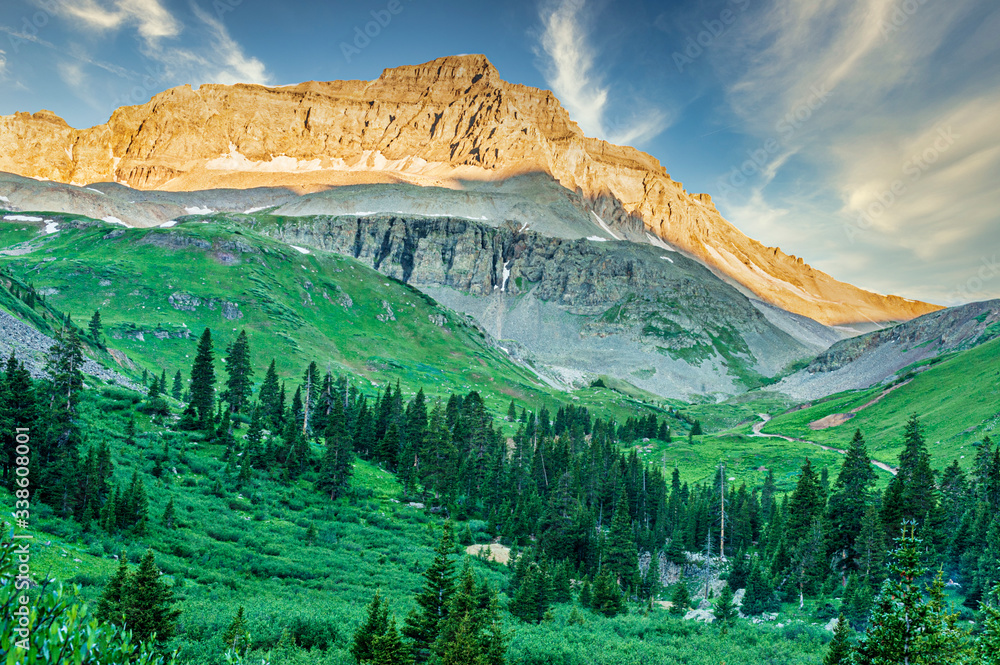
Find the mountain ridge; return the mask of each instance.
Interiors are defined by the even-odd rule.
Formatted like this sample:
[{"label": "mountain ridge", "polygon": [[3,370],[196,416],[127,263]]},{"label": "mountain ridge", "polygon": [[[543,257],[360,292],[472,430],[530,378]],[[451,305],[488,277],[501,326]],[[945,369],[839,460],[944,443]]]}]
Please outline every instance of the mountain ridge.
[{"label": "mountain ridge", "polygon": [[829,325],[907,320],[939,308],[935,305],[877,294],[838,281],[797,258],[748,238],[720,215],[709,194],[689,194],[650,154],[585,136],[552,92],[506,82],[484,55],[443,57],[428,63],[387,69],[374,81],[311,82],[276,88],[248,84],[183,86],[158,94],[145,104],[117,109],[106,124],[76,131],[49,110],[0,118],[0,170],[73,184],[114,181],[140,189],[190,190],[211,187],[291,186],[305,193],[345,184],[398,181],[461,188],[461,180],[497,180],[538,171],[551,175],[560,185],[585,197],[599,223],[611,229],[640,222],[650,234],[686,252],[770,303]]}]

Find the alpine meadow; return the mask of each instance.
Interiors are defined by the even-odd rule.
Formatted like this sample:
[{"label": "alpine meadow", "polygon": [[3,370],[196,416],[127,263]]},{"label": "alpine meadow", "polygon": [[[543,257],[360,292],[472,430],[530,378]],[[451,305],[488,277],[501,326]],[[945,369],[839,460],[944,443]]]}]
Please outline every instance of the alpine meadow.
[{"label": "alpine meadow", "polygon": [[[2,665],[1000,665],[1000,219],[999,46],[988,36],[1000,20],[996,3],[812,2],[517,0],[513,3],[115,0],[11,0],[0,11],[0,660]],[[684,173],[695,194],[667,172]]]}]

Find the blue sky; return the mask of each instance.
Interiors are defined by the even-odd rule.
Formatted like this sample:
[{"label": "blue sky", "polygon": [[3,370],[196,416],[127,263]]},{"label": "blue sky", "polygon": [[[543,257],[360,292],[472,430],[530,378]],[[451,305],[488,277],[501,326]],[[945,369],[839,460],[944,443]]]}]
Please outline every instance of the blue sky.
[{"label": "blue sky", "polygon": [[[373,79],[385,68],[457,53],[485,53],[507,80],[552,89],[587,133],[651,152],[689,191],[711,193],[725,216],[750,236],[799,256],[836,277],[876,291],[949,304],[1000,296],[1000,5],[993,0],[715,0],[700,2],[646,2],[635,0],[537,0],[491,3],[445,0],[398,0],[397,14],[386,13],[391,0],[332,2],[249,0],[5,0],[0,7],[0,114],[49,108],[78,128],[104,122],[116,106],[144,102],[161,90],[185,83],[223,82],[294,83],[306,80]],[[363,49],[344,49],[374,16],[391,19]]]}]

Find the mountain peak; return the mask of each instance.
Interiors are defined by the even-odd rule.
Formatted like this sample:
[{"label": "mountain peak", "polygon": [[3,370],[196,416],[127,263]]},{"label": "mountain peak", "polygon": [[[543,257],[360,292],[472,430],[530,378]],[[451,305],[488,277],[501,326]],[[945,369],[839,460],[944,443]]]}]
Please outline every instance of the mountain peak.
[{"label": "mountain peak", "polygon": [[108,123],[83,130],[72,129],[48,112],[0,117],[0,171],[76,184],[113,180],[140,189],[192,190],[281,186],[309,192],[345,184],[400,182],[461,188],[464,181],[498,180],[522,173],[546,173],[566,189],[579,195],[602,226],[636,229],[635,239],[656,244],[664,240],[746,287],[760,299],[827,324],[900,321],[937,309],[933,305],[873,294],[844,283],[749,238],[722,218],[708,195],[689,194],[650,154],[585,136],[551,91],[505,82],[485,54],[447,56],[421,64],[386,69],[375,81],[310,82],[276,89],[257,85],[203,85],[196,91],[187,85],[160,93],[146,104],[116,109]]}]

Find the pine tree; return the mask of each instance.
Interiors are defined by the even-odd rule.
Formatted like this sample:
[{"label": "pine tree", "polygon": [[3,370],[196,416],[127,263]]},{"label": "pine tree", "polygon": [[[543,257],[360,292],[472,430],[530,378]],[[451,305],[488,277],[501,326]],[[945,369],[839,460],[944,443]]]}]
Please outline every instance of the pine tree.
[{"label": "pine tree", "polygon": [[864,439],[860,430],[856,430],[827,505],[827,514],[830,527],[828,535],[830,552],[843,552],[844,556],[849,558],[851,568],[857,568],[853,558],[855,540],[861,532],[862,522],[872,498],[872,490],[877,479],[871,465]]},{"label": "pine tree", "polygon": [[281,422],[281,414],[283,407],[280,397],[280,388],[276,370],[275,360],[272,359],[267,371],[259,392],[259,400],[263,410],[262,415],[265,427],[273,432],[279,431]]},{"label": "pine tree", "polygon": [[376,590],[374,597],[366,608],[366,620],[355,632],[350,652],[358,663],[371,663],[374,659],[374,642],[376,638],[385,634],[389,626],[389,606],[382,598],[380,591]]},{"label": "pine tree", "polygon": [[119,566],[114,574],[105,587],[100,598],[95,615],[98,621],[119,625],[123,625],[124,606],[125,596],[129,573],[125,554],[123,551],[119,558]]},{"label": "pine tree", "polygon": [[724,585],[714,606],[713,612],[716,622],[720,624],[723,633],[725,633],[729,625],[735,622],[738,613],[734,600],[734,593],[730,585]]},{"label": "pine tree", "polygon": [[65,328],[56,332],[55,337],[55,342],[50,348],[47,354],[46,370],[52,381],[54,394],[57,408],[64,413],[69,414],[75,412],[76,396],[83,387],[83,377],[82,368],[84,361],[82,346],[76,328]]},{"label": "pine tree", "polygon": [[335,400],[333,406],[324,435],[326,448],[320,473],[320,478],[317,484],[318,489],[329,495],[331,501],[341,495],[348,485],[352,473],[353,457],[353,445],[347,430],[345,415],[340,400]]},{"label": "pine tree", "polygon": [[591,609],[596,613],[601,614],[610,618],[626,612],[623,598],[617,583],[606,568],[595,580],[592,593]]},{"label": "pine tree", "polygon": [[852,648],[850,636],[851,636],[851,629],[849,624],[842,613],[838,618],[833,637],[823,661],[823,665],[850,665]]},{"label": "pine tree", "polygon": [[890,567],[893,578],[884,583],[875,601],[867,631],[859,640],[853,659],[853,665],[895,665],[901,663],[917,663],[957,665],[970,662],[964,633],[957,625],[957,614],[949,613],[944,603],[943,584],[940,571],[933,583],[926,588],[930,598],[924,599],[917,581],[926,571],[921,562],[922,541],[913,534],[915,526],[911,521],[897,540]]},{"label": "pine tree", "polygon": [[751,562],[750,570],[742,603],[741,610],[746,616],[756,616],[764,613],[777,612],[780,606],[779,602],[760,562],[755,557]]},{"label": "pine tree", "polygon": [[191,404],[197,410],[200,426],[204,428],[210,427],[215,401],[215,384],[214,355],[210,328],[206,328],[199,341],[195,359],[192,366],[190,383],[191,399]]},{"label": "pine tree", "polygon": [[411,650],[401,639],[397,629],[395,616],[389,618],[388,628],[384,634],[374,636],[372,647],[373,655],[371,665],[411,665],[414,661]]},{"label": "pine tree", "polygon": [[514,422],[517,417],[517,413],[515,404],[512,399],[508,407],[507,416],[507,422]]},{"label": "pine tree", "polygon": [[103,328],[99,310],[96,309],[88,325],[88,330],[91,338],[97,345],[102,345],[102,336]]},{"label": "pine tree", "polygon": [[137,570],[128,580],[124,597],[126,624],[137,639],[145,641],[154,637],[160,643],[167,641],[173,635],[180,612],[172,607],[173,598],[171,589],[160,579],[161,573],[155,565],[152,549],[146,551]]},{"label": "pine tree", "polygon": [[230,412],[234,414],[241,413],[248,403],[250,398],[253,380],[253,369],[251,363],[251,355],[249,343],[246,331],[242,330],[228,350],[225,367],[228,376],[225,394],[225,398],[229,405]]},{"label": "pine tree", "polygon": [[244,614],[244,607],[241,605],[238,610],[232,621],[222,635],[222,640],[227,649],[237,653],[245,651],[248,647],[246,636],[247,629]]},{"label": "pine tree", "polygon": [[441,538],[435,550],[435,557],[431,565],[424,573],[424,586],[414,599],[417,606],[406,618],[403,634],[413,642],[413,653],[418,664],[424,662],[430,657],[432,646],[437,639],[444,621],[447,616],[455,584],[454,562],[453,558],[455,546],[452,524],[448,521],[443,525]]},{"label": "pine tree", "polygon": [[168,529],[173,529],[175,517],[174,512],[174,502],[172,496],[169,500],[164,512],[162,520],[164,527]]},{"label": "pine tree", "polygon": [[171,395],[174,399],[179,401],[182,399],[183,391],[183,377],[179,369],[175,374],[173,380]]},{"label": "pine tree", "polygon": [[682,616],[689,611],[691,600],[690,593],[685,582],[682,579],[675,584],[671,598],[671,604],[670,613],[677,616]]},{"label": "pine tree", "polygon": [[607,551],[605,564],[618,584],[625,590],[635,589],[639,579],[638,556],[632,532],[632,525],[629,509],[627,495],[623,486],[617,501],[607,541]]}]

